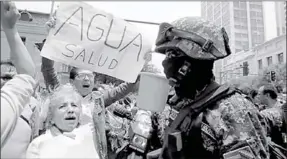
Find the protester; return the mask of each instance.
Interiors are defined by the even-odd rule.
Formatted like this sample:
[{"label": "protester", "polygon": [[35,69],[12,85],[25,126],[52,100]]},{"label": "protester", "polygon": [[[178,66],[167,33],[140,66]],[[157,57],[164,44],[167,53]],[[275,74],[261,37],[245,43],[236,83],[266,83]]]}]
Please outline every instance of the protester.
[{"label": "protester", "polygon": [[[11,57],[12,63],[1,64],[1,131],[1,152],[5,151],[6,145],[10,142],[11,136],[15,137],[16,132],[23,131],[23,133],[21,136],[23,140],[17,141],[13,140],[19,144],[13,143],[15,147],[13,147],[14,150],[8,148],[7,151],[11,151],[15,152],[16,156],[20,158],[26,150],[28,144],[29,144],[31,136],[29,134],[29,128],[28,130],[22,126],[20,122],[21,118],[19,118],[24,107],[28,104],[36,86],[36,81],[32,78],[35,73],[35,66],[30,55],[27,50],[22,41],[18,33],[15,25],[17,21],[20,17],[20,15],[14,3],[11,2],[1,1],[1,24],[4,32],[7,38],[11,53]],[[20,75],[15,75],[17,71]],[[6,69],[6,72],[4,67],[12,69]],[[13,68],[12,65],[14,65],[16,69]],[[14,154],[9,157],[13,156]]]},{"label": "protester", "polygon": [[99,138],[95,138],[94,134],[90,129],[89,125],[85,125],[81,124],[82,120],[81,118],[82,112],[81,107],[82,97],[72,85],[66,84],[55,88],[51,94],[48,103],[49,107],[48,116],[48,122],[47,129],[46,133],[41,135],[32,141],[28,148],[26,157],[29,158],[91,158],[98,159],[100,158],[95,146],[99,146],[93,143],[99,140]]},{"label": "protester", "polygon": [[266,106],[266,108],[279,107],[282,105],[277,99],[278,95],[278,94],[275,87],[271,84],[267,84],[269,85],[264,85],[259,88],[258,93],[256,97],[258,99],[256,99],[259,104],[267,105]]},{"label": "protester", "polygon": [[277,100],[277,92],[274,86],[270,84],[268,85],[264,85],[259,88],[257,100],[261,102],[260,104],[262,104],[266,105],[266,109],[260,111],[261,115],[267,120],[268,130],[268,136],[272,138],[270,139],[277,144],[282,146],[285,147],[283,136],[283,134],[282,133],[286,130],[283,130],[283,116],[282,107],[281,109],[282,104],[278,101]]},{"label": "protester", "polygon": [[[136,84],[130,84],[124,83],[115,88],[111,90],[106,90],[105,93],[99,92],[93,92],[94,84],[94,75],[92,71],[77,68],[73,68],[70,73],[70,83],[74,85],[81,95],[82,95],[83,99],[82,103],[83,107],[83,114],[82,116],[83,120],[82,124],[92,123],[93,119],[92,112],[92,107],[97,108],[96,111],[99,111],[98,118],[100,119],[95,121],[96,131],[99,131],[95,134],[100,135],[96,137],[100,139],[100,143],[103,148],[103,159],[106,154],[107,148],[105,129],[105,108],[113,103],[118,100],[124,97],[130,93],[136,90]],[[48,64],[52,61],[47,59],[42,56],[42,70],[46,83],[49,84],[47,87],[54,88],[58,87],[60,84],[54,71],[52,65]],[[93,98],[103,98],[103,103],[93,103]]]},{"label": "protester", "polygon": [[177,20],[171,24],[161,23],[156,43],[156,51],[164,54],[167,56],[163,62],[164,72],[170,83],[174,88],[179,101],[173,108],[175,114],[171,120],[171,124],[167,129],[162,150],[155,151],[160,153],[151,153],[150,157],[157,157],[158,154],[160,159],[175,159],[179,158],[183,159],[202,158],[223,158],[227,159],[232,158],[243,158],[247,156],[251,158],[269,158],[265,129],[260,123],[265,121],[259,121],[258,116],[260,116],[259,112],[256,107],[241,94],[227,85],[220,86],[213,80],[214,76],[212,72],[214,61],[226,57],[231,53],[229,48],[228,37],[224,29],[217,27],[211,23],[198,18],[186,17]]},{"label": "protester", "polygon": [[[74,85],[77,90],[83,98],[82,104],[83,114],[81,118],[83,120],[81,124],[87,124],[92,123],[95,127],[96,134],[96,138],[99,139],[97,150],[100,155],[102,159],[107,158],[107,141],[105,132],[105,108],[120,99],[121,99],[130,93],[135,91],[138,86],[138,82],[136,83],[124,83],[110,90],[106,90],[105,92],[93,91],[95,84],[95,75],[92,71],[73,67],[70,72],[70,84]],[[55,62],[42,56],[42,66],[41,70],[43,74],[46,85],[47,83],[47,88],[56,89],[60,84],[59,80],[53,67],[54,63]],[[52,22],[48,22],[50,28],[55,26],[55,17],[52,17]],[[93,99],[98,99],[98,97],[102,99],[100,103],[95,103]],[[53,25],[49,24],[53,23]]]}]

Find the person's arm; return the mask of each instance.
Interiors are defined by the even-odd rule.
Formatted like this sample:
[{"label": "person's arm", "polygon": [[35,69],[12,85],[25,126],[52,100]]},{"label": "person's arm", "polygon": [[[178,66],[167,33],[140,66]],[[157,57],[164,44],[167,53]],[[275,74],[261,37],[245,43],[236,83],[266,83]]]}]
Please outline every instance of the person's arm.
[{"label": "person's arm", "polygon": [[19,12],[15,6],[15,4],[11,2],[6,1],[8,2],[3,1],[2,3],[1,1],[1,15],[2,27],[7,39],[8,43],[10,47],[11,55],[11,60],[15,66],[19,74],[27,74],[31,76],[35,76],[35,65],[27,49],[21,39],[18,32],[16,27],[16,23],[20,17],[20,13]]},{"label": "person's arm", "polygon": [[25,75],[21,74],[23,75],[18,75],[14,76],[14,78],[7,82],[1,89],[1,147],[4,147],[3,146],[12,133],[15,127],[17,120],[20,116],[22,110],[25,105],[29,103],[31,97],[34,91],[34,88],[36,84],[35,80],[30,76],[29,75]]},{"label": "person's arm", "polygon": [[60,84],[59,80],[57,76],[57,74],[54,68],[54,61],[51,60],[44,57],[42,57],[42,60],[41,71],[43,75],[45,83],[47,88],[52,88],[52,89],[56,88]]},{"label": "person's arm", "polygon": [[[59,86],[60,82],[58,78],[56,70],[54,68],[54,61],[44,57],[42,57],[42,60],[41,71],[43,75],[45,83],[47,88],[52,88],[52,89],[58,86]],[[47,21],[45,25],[47,30],[48,33],[52,27],[53,28],[54,28],[56,24],[56,11],[51,18]],[[45,40],[44,40],[42,44],[39,48],[40,52],[42,50],[43,46],[44,46]]]},{"label": "person's arm", "polygon": [[129,94],[130,93],[135,91],[138,86],[139,82],[139,80],[138,80],[134,83],[123,83],[116,87],[110,90],[105,91],[103,95],[105,106],[106,107],[123,98]]}]

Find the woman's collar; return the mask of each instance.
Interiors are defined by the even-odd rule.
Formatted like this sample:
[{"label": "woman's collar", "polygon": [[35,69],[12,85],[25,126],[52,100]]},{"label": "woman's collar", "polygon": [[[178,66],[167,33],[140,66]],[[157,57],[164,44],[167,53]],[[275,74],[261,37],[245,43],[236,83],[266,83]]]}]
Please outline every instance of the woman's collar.
[{"label": "woman's collar", "polygon": [[64,132],[57,127],[58,126],[53,125],[50,129],[51,135],[53,136],[57,136],[62,134],[63,135],[72,139],[75,139],[76,138],[76,134],[72,132],[74,131],[74,130],[71,132]]}]

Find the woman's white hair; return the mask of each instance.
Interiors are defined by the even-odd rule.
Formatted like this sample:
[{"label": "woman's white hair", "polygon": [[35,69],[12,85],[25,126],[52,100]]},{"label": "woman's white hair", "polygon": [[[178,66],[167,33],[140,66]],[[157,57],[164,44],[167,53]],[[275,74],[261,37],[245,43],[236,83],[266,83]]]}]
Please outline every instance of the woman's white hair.
[{"label": "woman's white hair", "polygon": [[69,83],[68,84],[62,85],[61,85],[53,90],[51,92],[45,102],[42,109],[41,108],[40,119],[44,125],[43,126],[46,130],[50,129],[53,124],[52,121],[53,114],[55,105],[57,105],[54,100],[60,96],[64,95],[65,94],[69,94],[69,95],[73,94],[80,100],[82,98],[75,87]]}]

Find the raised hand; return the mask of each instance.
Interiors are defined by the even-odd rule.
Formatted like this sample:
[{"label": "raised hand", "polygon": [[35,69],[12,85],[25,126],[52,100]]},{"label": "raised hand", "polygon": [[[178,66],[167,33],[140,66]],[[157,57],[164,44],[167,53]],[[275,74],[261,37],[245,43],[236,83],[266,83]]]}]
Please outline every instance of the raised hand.
[{"label": "raised hand", "polygon": [[14,29],[17,22],[21,15],[15,5],[14,2],[8,1],[1,1],[1,17],[2,25],[3,29]]},{"label": "raised hand", "polygon": [[144,61],[145,59],[146,63],[150,62],[152,59],[152,52],[147,52],[144,56]]},{"label": "raised hand", "polygon": [[50,31],[50,29],[55,27],[56,23],[56,12],[52,15],[54,16],[50,16],[52,17],[45,23],[45,26],[48,32]]}]

